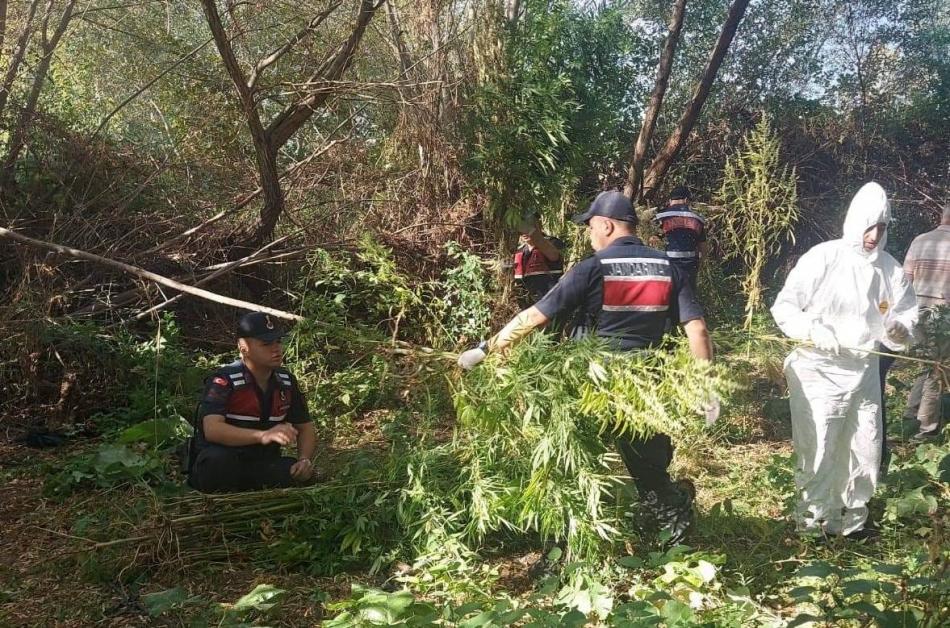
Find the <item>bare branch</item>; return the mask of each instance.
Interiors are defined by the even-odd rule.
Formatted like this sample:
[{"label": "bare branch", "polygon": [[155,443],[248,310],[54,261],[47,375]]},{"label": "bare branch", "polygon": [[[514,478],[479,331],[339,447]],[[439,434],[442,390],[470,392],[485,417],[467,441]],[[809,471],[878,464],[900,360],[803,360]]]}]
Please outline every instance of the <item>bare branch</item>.
[{"label": "bare branch", "polygon": [[[262,188],[258,188],[242,197],[235,206],[221,211],[198,225],[189,229],[184,232],[145,251],[140,255],[152,255],[188,238],[198,232],[243,209],[262,193]],[[293,164],[280,175],[282,179],[296,172],[305,165],[318,158],[346,139],[331,141],[307,157]],[[345,120],[340,123],[327,137],[333,136],[357,115],[364,110],[365,106],[358,109]]]},{"label": "bare branch", "polygon": [[276,62],[296,45],[316,30],[322,22],[340,6],[341,2],[336,2],[324,11],[318,14],[311,19],[307,26],[299,31],[284,44],[259,62],[252,72],[248,84],[249,90],[254,91],[257,83],[265,70]]},{"label": "bare branch", "polygon": [[108,114],[103,119],[97,127],[89,140],[96,138],[109,122],[120,110],[126,106],[136,98],[187,60],[195,55],[213,41],[213,36],[177,60],[171,65],[161,72],[138,89],[120,103]]},{"label": "bare branch", "polygon": [[[294,234],[291,234],[272,241],[254,252],[240,259],[232,261],[217,269],[194,283],[195,287],[206,284],[221,276],[230,272],[259,257],[265,252],[276,245],[289,239]],[[151,314],[166,308],[185,297],[187,293],[182,292],[150,308],[139,313],[135,316],[135,320],[140,320]]]},{"label": "bare branch", "polygon": [[734,0],[730,6],[715,46],[711,51],[700,79],[695,88],[691,99],[679,120],[675,129],[650,166],[644,178],[643,196],[647,201],[652,200],[657,191],[671,164],[681,149],[699,116],[720,67],[731,44],[750,0]]},{"label": "bare branch", "polygon": [[[339,80],[346,71],[372,17],[385,0],[361,0],[357,21],[349,38],[339,48],[310,78],[309,83],[321,80],[332,81]],[[283,146],[296,131],[327,101],[331,92],[320,91],[310,93],[287,108],[271,122],[267,130],[272,146],[276,148]]]},{"label": "bare branch", "polygon": [[301,316],[287,312],[245,301],[231,298],[187,285],[141,268],[106,258],[81,250],[31,238],[5,228],[0,227],[0,237],[16,241],[20,243],[106,266],[170,288],[215,302],[246,310],[267,313],[277,317],[289,320],[305,320]]}]

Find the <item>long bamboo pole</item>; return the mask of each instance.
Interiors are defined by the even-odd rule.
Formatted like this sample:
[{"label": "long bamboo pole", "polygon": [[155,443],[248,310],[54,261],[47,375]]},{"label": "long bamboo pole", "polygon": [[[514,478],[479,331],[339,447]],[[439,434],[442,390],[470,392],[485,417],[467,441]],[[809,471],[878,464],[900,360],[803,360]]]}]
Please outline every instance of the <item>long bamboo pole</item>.
[{"label": "long bamboo pole", "polygon": [[261,312],[286,320],[303,321],[304,317],[292,313],[221,295],[199,288],[191,286],[138,267],[77,249],[28,237],[6,228],[0,227],[0,237],[19,242],[27,245],[52,251],[57,253],[107,266],[176,290],[211,301],[245,310]]}]

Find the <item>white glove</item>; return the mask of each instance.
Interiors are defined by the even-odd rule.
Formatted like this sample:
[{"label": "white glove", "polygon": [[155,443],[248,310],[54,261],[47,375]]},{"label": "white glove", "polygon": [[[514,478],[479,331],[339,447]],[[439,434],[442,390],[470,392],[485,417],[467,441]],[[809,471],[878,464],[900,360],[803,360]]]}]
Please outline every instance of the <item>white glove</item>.
[{"label": "white glove", "polygon": [[833,331],[828,327],[819,323],[815,323],[810,330],[810,339],[818,349],[831,352],[838,356],[840,352],[840,345]]},{"label": "white glove", "polygon": [[703,406],[703,413],[705,417],[706,426],[709,427],[713,426],[717,421],[720,415],[721,409],[721,404],[718,397],[714,397]]},{"label": "white glove", "polygon": [[483,342],[475,348],[467,350],[460,355],[457,362],[459,366],[465,370],[470,370],[483,361],[487,355],[487,345]]},{"label": "white glove", "polygon": [[903,324],[895,320],[886,322],[885,329],[889,340],[901,345],[905,344],[910,337],[910,332]]}]

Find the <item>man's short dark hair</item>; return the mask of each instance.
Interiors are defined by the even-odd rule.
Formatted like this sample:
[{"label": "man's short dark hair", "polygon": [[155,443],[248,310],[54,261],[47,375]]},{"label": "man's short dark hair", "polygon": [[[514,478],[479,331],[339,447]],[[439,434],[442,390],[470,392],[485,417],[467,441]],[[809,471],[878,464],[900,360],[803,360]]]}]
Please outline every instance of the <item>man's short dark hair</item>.
[{"label": "man's short dark hair", "polygon": [[689,190],[686,186],[677,186],[671,191],[670,196],[670,200],[688,200],[691,198]]}]

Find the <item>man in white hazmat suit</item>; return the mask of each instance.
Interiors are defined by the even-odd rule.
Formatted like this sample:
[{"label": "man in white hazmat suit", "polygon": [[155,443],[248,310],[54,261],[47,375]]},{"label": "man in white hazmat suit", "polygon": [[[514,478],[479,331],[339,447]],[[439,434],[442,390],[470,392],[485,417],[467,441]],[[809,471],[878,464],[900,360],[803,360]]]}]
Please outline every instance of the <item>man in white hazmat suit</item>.
[{"label": "man in white hazmat suit", "polygon": [[803,255],[790,273],[770,312],[781,329],[787,336],[813,344],[794,349],[784,363],[790,394],[793,443],[797,458],[796,484],[801,493],[795,516],[798,530],[860,539],[872,536],[875,531],[865,528],[868,501],[876,489],[882,448],[881,391],[878,379],[878,357],[860,350],[873,350],[877,341],[896,349],[906,347],[917,319],[916,297],[898,262],[884,250],[890,211],[885,191],[875,182],[866,183],[853,198],[845,220],[842,238],[818,244]]}]

